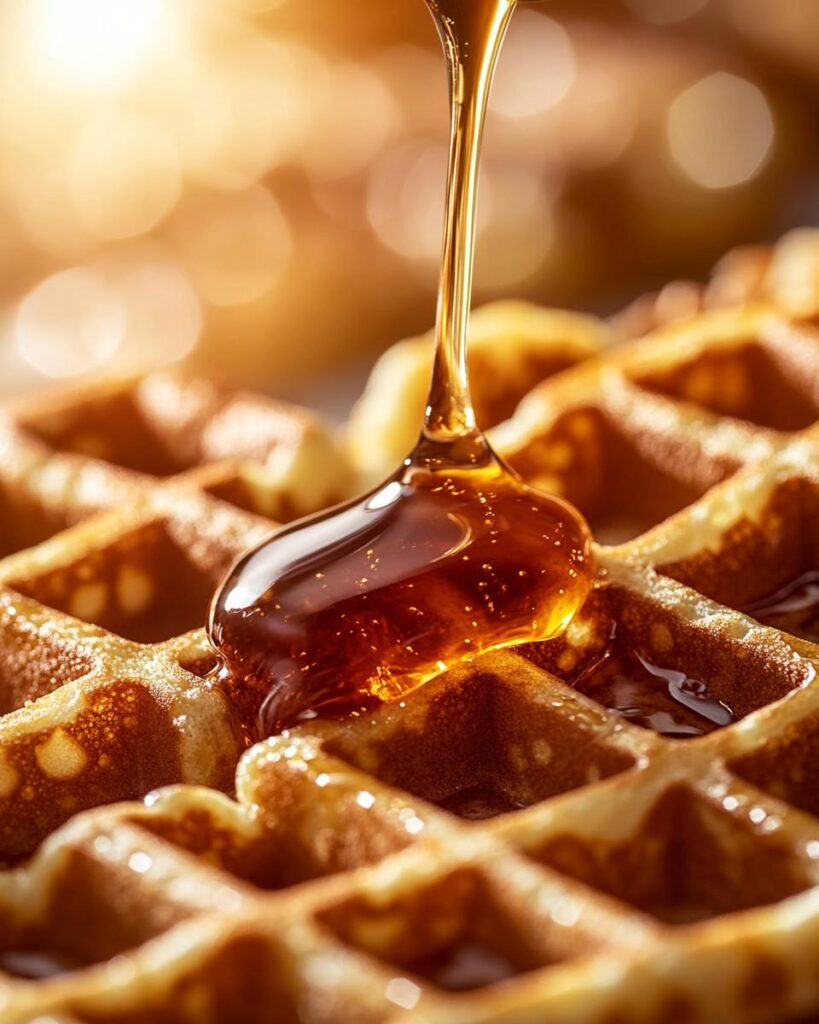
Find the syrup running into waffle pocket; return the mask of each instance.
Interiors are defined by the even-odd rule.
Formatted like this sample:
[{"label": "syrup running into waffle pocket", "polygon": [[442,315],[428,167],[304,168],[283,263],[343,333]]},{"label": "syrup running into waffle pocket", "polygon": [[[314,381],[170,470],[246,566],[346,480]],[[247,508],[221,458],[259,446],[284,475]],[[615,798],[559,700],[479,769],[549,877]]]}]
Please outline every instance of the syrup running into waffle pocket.
[{"label": "syrup running into waffle pocket", "polygon": [[570,682],[573,687],[632,722],[666,736],[679,739],[701,736],[736,721],[731,709],[712,695],[703,681],[691,678],[683,671],[654,664],[638,650],[617,642],[613,635],[610,644],[602,656],[586,667]]},{"label": "syrup running into waffle pocket", "polygon": [[776,591],[743,608],[742,611],[762,623],[815,643],[819,641],[819,570],[810,570],[784,585]]},{"label": "syrup running into waffle pocket", "polygon": [[294,525],[243,558],[229,576],[211,607],[210,635],[221,661],[218,674],[252,735],[268,735],[315,715],[355,714],[385,701],[394,701],[448,667],[490,649],[554,636],[567,626],[591,587],[590,534],[581,517],[566,503],[533,490],[500,461],[477,428],[470,401],[466,365],[466,335],[471,288],[480,141],[492,74],[516,0],[427,0],[444,45],[451,80],[452,132],[443,259],[437,321],[437,349],[425,423],[419,444],[390,479],[362,499]]}]

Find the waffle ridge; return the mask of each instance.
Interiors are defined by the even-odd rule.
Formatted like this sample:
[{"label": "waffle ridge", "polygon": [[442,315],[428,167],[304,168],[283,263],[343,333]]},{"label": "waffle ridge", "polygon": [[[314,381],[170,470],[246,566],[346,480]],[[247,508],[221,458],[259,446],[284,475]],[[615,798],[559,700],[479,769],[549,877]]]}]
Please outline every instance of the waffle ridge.
[{"label": "waffle ridge", "polygon": [[[7,407],[1,423],[0,519],[8,523],[0,569],[0,870],[0,1020],[9,1024],[177,1022],[507,1024],[546,1020],[559,1024],[809,1024],[819,1016],[819,625],[756,620],[766,597],[819,568],[819,328],[802,271],[809,239],[804,233],[735,266],[733,286],[723,265],[710,289],[734,300],[662,323],[637,342],[613,344],[614,327],[516,306],[488,310],[481,331],[510,345],[507,379],[500,358],[474,380],[479,406],[502,396],[490,437],[526,479],[564,494],[587,515],[596,539],[599,584],[563,638],[496,652],[445,673],[405,699],[359,719],[311,722],[243,752],[228,705],[207,676],[213,660],[201,625],[209,595],[237,553],[292,517],[345,496],[385,468],[408,429],[371,393],[354,414],[346,449],[309,414],[255,396],[224,391],[205,379],[162,371]],[[634,651],[653,664],[703,682],[731,721],[690,739],[667,737],[608,707],[601,691],[579,685],[587,669]],[[415,342],[380,370],[379,390],[410,395],[427,353]]]}]

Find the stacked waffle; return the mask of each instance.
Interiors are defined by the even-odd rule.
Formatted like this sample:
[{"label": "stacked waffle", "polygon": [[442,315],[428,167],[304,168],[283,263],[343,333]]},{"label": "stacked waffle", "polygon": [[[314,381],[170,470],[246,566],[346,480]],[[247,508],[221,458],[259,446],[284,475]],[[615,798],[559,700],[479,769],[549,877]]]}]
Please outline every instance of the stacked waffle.
[{"label": "stacked waffle", "polygon": [[819,1013],[819,600],[819,287],[810,283],[818,243],[804,235],[727,269],[691,312],[631,344],[614,344],[614,326],[525,307],[496,307],[479,316],[473,353],[476,399],[498,448],[530,481],[568,496],[587,515],[597,540],[598,586],[564,638],[480,658],[361,720],[311,723],[244,752],[228,706],[209,676],[212,660],[202,628],[208,598],[231,559],[282,521],[332,501],[394,464],[418,423],[413,402],[430,356],[427,341],[407,343],[386,358],[351,424],[346,452],[311,416],[250,395],[222,392],[206,381],[161,374],[7,408],[2,428],[3,559],[0,563],[0,857],[0,1018],[5,1022],[395,1022],[795,1024]]}]

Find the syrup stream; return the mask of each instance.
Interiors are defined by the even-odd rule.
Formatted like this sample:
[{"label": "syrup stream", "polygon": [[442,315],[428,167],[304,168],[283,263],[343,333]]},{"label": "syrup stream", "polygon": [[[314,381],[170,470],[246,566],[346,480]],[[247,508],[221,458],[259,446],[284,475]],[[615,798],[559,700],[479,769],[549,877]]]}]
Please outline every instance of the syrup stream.
[{"label": "syrup stream", "polygon": [[492,77],[516,0],[427,0],[443,43],[447,63],[452,111],[450,157],[433,375],[423,429],[418,445],[391,478],[364,498],[295,524],[240,560],[228,576],[211,609],[210,636],[220,658],[218,676],[246,728],[248,742],[317,715],[356,715],[385,701],[396,700],[450,666],[496,648],[553,636],[567,626],[591,587],[590,534],[580,515],[564,502],[531,489],[498,459],[477,427],[469,395],[466,352],[473,265],[480,144]]},{"label": "syrup stream", "polygon": [[444,48],[449,78],[451,113],[451,130],[444,237],[436,325],[436,351],[423,434],[429,440],[447,440],[467,436],[480,438],[470,398],[467,365],[467,335],[474,263],[477,194],[481,142],[491,84],[500,51],[515,5],[515,0],[427,0]]}]

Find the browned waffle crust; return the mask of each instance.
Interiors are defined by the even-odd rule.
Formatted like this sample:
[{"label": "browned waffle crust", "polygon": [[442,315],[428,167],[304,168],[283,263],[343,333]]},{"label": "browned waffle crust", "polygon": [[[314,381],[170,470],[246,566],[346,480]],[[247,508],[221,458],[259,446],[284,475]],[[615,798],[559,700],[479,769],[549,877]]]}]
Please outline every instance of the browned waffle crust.
[{"label": "browned waffle crust", "polygon": [[[0,516],[8,555],[0,564],[0,854],[10,866],[0,874],[0,1021],[17,1022],[420,1022],[447,1024],[794,1024],[819,1018],[819,646],[761,624],[740,611],[819,563],[819,328],[771,289],[765,303],[698,314],[626,347],[607,350],[607,331],[567,340],[568,321],[538,314],[537,328],[509,331],[532,356],[477,382],[479,400],[530,388],[520,366],[579,364],[538,385],[493,435],[496,444],[526,477],[568,495],[588,515],[598,541],[599,586],[564,638],[479,659],[367,718],[341,723],[319,722],[257,745],[244,754],[231,792],[239,745],[223,695],[206,679],[211,660],[201,627],[209,595],[230,560],[279,521],[340,496],[379,465],[360,448],[386,413],[374,403],[359,413],[349,457],[309,415],[191,378],[155,375],[6,410]],[[699,679],[739,720],[698,739],[675,741],[640,727],[572,688],[571,681],[613,641]]]}]

